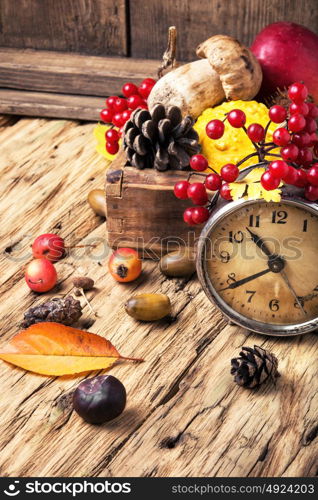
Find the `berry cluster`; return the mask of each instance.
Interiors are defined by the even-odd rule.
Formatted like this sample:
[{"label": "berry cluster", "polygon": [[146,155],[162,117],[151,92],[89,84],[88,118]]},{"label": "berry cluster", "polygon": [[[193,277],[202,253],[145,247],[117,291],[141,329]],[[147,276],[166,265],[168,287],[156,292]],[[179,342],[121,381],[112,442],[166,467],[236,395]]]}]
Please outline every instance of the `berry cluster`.
[{"label": "berry cluster", "polygon": [[[232,200],[229,183],[235,182],[239,174],[239,166],[252,157],[257,157],[259,162],[267,167],[260,180],[262,187],[269,191],[276,189],[282,182],[304,189],[304,196],[311,201],[318,201],[318,159],[313,158],[318,156],[318,143],[317,126],[318,108],[313,102],[306,102],[308,91],[303,83],[298,82],[291,85],[288,90],[288,95],[290,102],[288,110],[279,105],[272,106],[269,110],[269,122],[265,128],[260,124],[254,123],[245,128],[246,114],[240,109],[231,110],[225,117],[223,121],[216,119],[209,122],[206,127],[206,133],[209,138],[215,140],[220,139],[224,133],[226,120],[231,127],[243,129],[255,147],[255,152],[247,156],[236,164],[225,164],[221,169],[219,175],[210,167],[206,158],[199,154],[192,156],[190,163],[190,167],[205,178],[203,183],[197,182],[190,184],[191,173],[187,181],[180,181],[175,185],[174,192],[177,198],[184,200],[189,198],[197,206],[187,208],[184,213],[184,221],[191,225],[200,224],[208,220],[212,206],[206,190],[219,192],[220,196],[227,200]],[[266,142],[266,136],[271,122],[283,125],[275,130],[272,142]],[[279,155],[272,151],[281,148]],[[212,170],[209,174],[201,173],[208,170]],[[272,157],[279,158],[274,161]]]},{"label": "berry cluster", "polygon": [[131,114],[135,109],[140,108],[148,109],[147,103],[147,99],[156,81],[151,78],[145,78],[138,88],[134,83],[128,82],[122,88],[122,93],[124,97],[113,96],[106,98],[106,107],[100,111],[100,119],[105,123],[111,124],[115,127],[107,131],[105,135],[106,143],[105,147],[108,153],[113,155],[117,153],[119,149],[119,140],[122,132],[122,128],[130,117]]}]

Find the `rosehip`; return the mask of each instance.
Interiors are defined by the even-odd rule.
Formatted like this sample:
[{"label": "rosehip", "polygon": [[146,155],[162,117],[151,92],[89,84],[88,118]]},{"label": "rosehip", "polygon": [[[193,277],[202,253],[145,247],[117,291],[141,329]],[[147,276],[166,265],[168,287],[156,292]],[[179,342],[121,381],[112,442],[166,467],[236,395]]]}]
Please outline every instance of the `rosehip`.
[{"label": "rosehip", "polygon": [[115,280],[119,282],[130,282],[138,278],[141,273],[142,269],[142,263],[136,250],[129,248],[118,248],[111,256],[108,263],[108,266],[110,273]]},{"label": "rosehip", "polygon": [[272,161],[269,165],[269,170],[273,176],[277,178],[277,179],[281,179],[287,175],[289,170],[289,167],[287,163],[281,160],[274,160],[276,161]]},{"label": "rosehip", "polygon": [[179,199],[188,199],[188,196],[187,191],[190,185],[190,184],[188,181],[184,180],[185,181],[180,181],[175,184],[174,188],[174,192],[175,196]]},{"label": "rosehip", "polygon": [[288,90],[288,95],[290,99],[294,102],[299,103],[304,102],[308,95],[308,89],[303,83],[299,82],[298,82],[291,84]]},{"label": "rosehip", "polygon": [[291,116],[288,122],[288,127],[290,131],[294,132],[298,132],[304,129],[306,125],[306,121],[303,115],[299,114],[297,114]]},{"label": "rosehip", "polygon": [[290,106],[289,108],[290,112],[291,115],[296,114],[301,114],[304,116],[308,115],[309,111],[309,109],[308,105],[304,102],[298,104],[293,102]]},{"label": "rosehip", "polygon": [[245,113],[241,110],[239,109],[235,109],[231,111],[227,114],[227,119],[231,126],[235,128],[239,128],[244,126],[246,122],[246,117]]},{"label": "rosehip", "polygon": [[314,146],[315,144],[318,140],[318,134],[317,136],[316,132],[314,132],[310,134],[309,133],[310,141],[308,145],[310,147]]},{"label": "rosehip", "polygon": [[294,144],[289,144],[280,150],[280,153],[283,159],[287,161],[294,161],[297,159],[299,152],[299,148]]},{"label": "rosehip", "polygon": [[65,252],[65,248],[64,241],[61,237],[55,234],[50,233],[46,233],[37,237],[34,241],[32,245],[32,254],[35,259],[39,259],[44,257],[53,262],[60,260],[64,256]]},{"label": "rosehip", "polygon": [[300,188],[305,187],[308,185],[308,181],[306,173],[303,169],[298,169],[300,170],[296,170],[297,174],[297,177],[295,182],[294,183],[295,186],[300,187]]},{"label": "rosehip", "polygon": [[153,85],[155,85],[156,81],[155,79],[148,77],[144,79],[141,83],[147,83]]},{"label": "rosehip", "polygon": [[216,119],[209,121],[206,127],[206,133],[209,138],[216,140],[222,137],[224,133],[225,128],[224,123],[220,120]]},{"label": "rosehip", "polygon": [[217,174],[216,173],[212,173],[208,175],[205,180],[205,184],[206,188],[212,191],[216,191],[220,189],[222,185],[222,181],[221,177]]},{"label": "rosehip", "polygon": [[271,121],[278,124],[279,123],[281,123],[285,121],[287,117],[287,113],[284,107],[283,107],[279,105],[273,105],[269,110],[269,117]]},{"label": "rosehip", "polygon": [[127,99],[128,105],[128,106],[131,110],[135,110],[136,109],[143,104],[144,104],[144,100],[138,95],[134,94]]},{"label": "rosehip", "polygon": [[188,193],[188,197],[192,199],[193,203],[197,205],[204,205],[207,203],[208,199],[205,186],[203,183],[196,182],[189,185],[187,192]]},{"label": "rosehip", "polygon": [[138,89],[138,91],[139,95],[143,97],[145,99],[147,99],[154,85],[155,84],[146,81],[147,82],[143,81],[145,82],[142,82]]},{"label": "rosehip", "polygon": [[316,186],[318,187],[318,163],[314,164],[314,166],[313,164],[307,172],[307,177],[308,181],[311,185]]},{"label": "rosehip", "polygon": [[297,145],[297,146],[301,148],[309,145],[310,141],[310,135],[306,132],[301,132],[299,133],[295,133],[293,136],[293,143]]},{"label": "rosehip", "polygon": [[305,188],[305,197],[310,201],[317,201],[318,199],[318,187],[311,185],[310,185]]},{"label": "rosehip", "polygon": [[132,110],[127,109],[122,112],[122,120],[123,120],[125,124],[130,117],[132,112]]},{"label": "rosehip", "polygon": [[112,142],[106,142],[106,149],[109,154],[114,155],[119,151],[119,146],[118,142],[110,143]]},{"label": "rosehip", "polygon": [[123,126],[125,122],[124,122],[123,118],[122,113],[116,113],[113,117],[112,123],[116,126],[119,127]]},{"label": "rosehip", "polygon": [[203,155],[199,154],[195,154],[197,155],[193,155],[190,160],[190,165],[193,170],[201,172],[207,169],[208,167],[208,162],[206,158]]},{"label": "rosehip", "polygon": [[316,131],[317,129],[317,124],[316,120],[310,117],[307,117],[305,121],[306,121],[305,127],[305,131],[309,133],[312,133]]},{"label": "rosehip", "polygon": [[112,143],[117,143],[119,139],[119,134],[117,130],[113,129],[109,129],[106,133],[105,136],[107,142]]},{"label": "rosehip", "polygon": [[126,99],[122,98],[117,98],[114,103],[113,106],[114,111],[120,113],[127,109],[128,105]]},{"label": "rosehip", "polygon": [[229,184],[227,183],[223,183],[220,189],[220,196],[224,199],[229,201],[232,200],[231,190]]},{"label": "rosehip", "polygon": [[210,214],[208,209],[204,207],[200,206],[198,207],[193,207],[194,209],[192,213],[192,219],[195,224],[201,224],[205,222],[209,219]]},{"label": "rosehip", "polygon": [[127,98],[131,96],[131,95],[135,95],[138,93],[138,89],[136,85],[134,83],[128,82],[122,87],[122,92],[125,97]]},{"label": "rosehip", "polygon": [[184,212],[183,217],[184,221],[189,225],[195,225],[195,222],[194,222],[192,217],[194,209],[194,207],[188,207]]},{"label": "rosehip", "polygon": [[262,174],[261,179],[260,181],[263,188],[268,191],[276,189],[279,185],[280,183],[280,179],[274,176],[272,172],[268,170]]},{"label": "rosehip", "polygon": [[282,127],[277,129],[276,129],[273,134],[273,141],[276,145],[281,146],[286,146],[289,142],[291,137],[287,129]]},{"label": "rosehip", "polygon": [[57,281],[57,274],[54,265],[48,259],[44,258],[40,258],[34,260],[27,266],[25,274],[25,278],[26,282],[30,289],[34,291],[42,293],[51,290],[55,285]]},{"label": "rosehip", "polygon": [[318,116],[318,108],[314,103],[310,102],[308,102],[307,105],[309,109],[309,111],[308,116],[312,118],[317,118]]},{"label": "rosehip", "polygon": [[239,174],[239,170],[237,166],[233,164],[225,164],[221,169],[220,173],[223,180],[227,182],[234,182],[237,178]]},{"label": "rosehip", "polygon": [[113,113],[110,109],[104,108],[106,109],[101,110],[100,115],[101,120],[106,123],[111,123],[113,118]]},{"label": "rosehip", "polygon": [[295,185],[298,176],[297,174],[297,170],[293,167],[289,165],[288,166],[288,173],[283,178],[283,180],[286,184]]},{"label": "rosehip", "polygon": [[106,99],[106,105],[112,110],[116,99],[118,99],[118,96],[111,96]]},{"label": "rosehip", "polygon": [[262,141],[264,139],[265,135],[265,131],[263,126],[257,123],[254,123],[250,125],[247,130],[247,134],[250,140],[257,143]]},{"label": "rosehip", "polygon": [[310,149],[306,148],[302,148],[304,149],[300,149],[299,152],[296,162],[298,162],[296,163],[305,167],[310,165],[312,163],[313,159],[313,155]]}]

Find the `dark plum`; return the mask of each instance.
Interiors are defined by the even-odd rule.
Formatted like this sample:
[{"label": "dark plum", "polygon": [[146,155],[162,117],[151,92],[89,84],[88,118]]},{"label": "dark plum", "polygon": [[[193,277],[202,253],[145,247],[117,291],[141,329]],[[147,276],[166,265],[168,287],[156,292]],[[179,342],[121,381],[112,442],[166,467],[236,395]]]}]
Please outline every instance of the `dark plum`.
[{"label": "dark plum", "polygon": [[99,376],[85,380],[78,386],[73,395],[73,406],[76,412],[86,421],[92,424],[100,424],[113,419],[120,415],[124,410],[126,403],[126,391],[124,386],[116,377],[109,375],[104,376]]}]

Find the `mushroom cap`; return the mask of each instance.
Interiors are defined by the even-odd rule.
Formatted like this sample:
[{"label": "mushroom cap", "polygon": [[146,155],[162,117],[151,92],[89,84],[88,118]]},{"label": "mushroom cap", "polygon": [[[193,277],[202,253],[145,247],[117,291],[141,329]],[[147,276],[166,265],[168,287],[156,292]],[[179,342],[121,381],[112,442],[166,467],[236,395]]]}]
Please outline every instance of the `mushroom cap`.
[{"label": "mushroom cap", "polygon": [[229,36],[223,35],[216,35],[208,39],[197,47],[196,54],[202,58],[207,58],[212,68],[219,75],[227,100],[250,100],[257,94],[260,88],[262,80],[262,71],[259,62],[251,51],[237,40]]}]

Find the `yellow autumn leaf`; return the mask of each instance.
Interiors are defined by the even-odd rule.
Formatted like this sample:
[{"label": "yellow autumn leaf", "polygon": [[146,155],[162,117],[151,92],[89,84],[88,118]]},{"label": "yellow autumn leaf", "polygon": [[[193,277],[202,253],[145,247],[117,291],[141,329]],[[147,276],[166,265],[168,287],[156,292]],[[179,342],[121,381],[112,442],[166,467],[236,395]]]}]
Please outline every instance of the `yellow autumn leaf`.
[{"label": "yellow autumn leaf", "polygon": [[[96,147],[96,151],[101,155],[107,159],[111,161],[112,161],[116,158],[117,154],[113,155],[109,154],[106,150],[105,145],[105,133],[113,126],[109,125],[106,125],[99,123],[95,126],[93,133],[95,138],[97,142]],[[121,139],[118,144],[121,145]]]},{"label": "yellow autumn leaf", "polygon": [[265,168],[255,168],[243,179],[239,181],[229,184],[231,195],[234,201],[238,200],[242,198],[250,200],[263,199],[268,202],[273,201],[278,203],[281,199],[281,189],[278,188],[274,190],[270,191],[265,190],[260,183],[260,179],[262,175],[265,171]]}]

